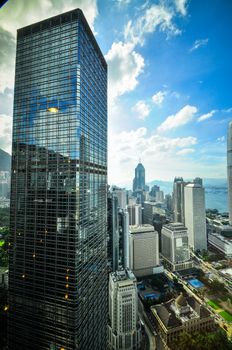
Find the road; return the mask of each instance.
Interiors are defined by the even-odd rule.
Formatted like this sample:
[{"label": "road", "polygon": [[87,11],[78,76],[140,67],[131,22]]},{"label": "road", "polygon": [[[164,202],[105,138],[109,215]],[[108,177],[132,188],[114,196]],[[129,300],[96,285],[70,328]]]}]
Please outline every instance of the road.
[{"label": "road", "polygon": [[157,349],[156,344],[156,338],[149,327],[150,322],[146,314],[142,303],[140,299],[138,297],[138,304],[139,316],[142,321],[143,321],[146,334],[147,334],[149,341],[149,350],[155,350]]}]

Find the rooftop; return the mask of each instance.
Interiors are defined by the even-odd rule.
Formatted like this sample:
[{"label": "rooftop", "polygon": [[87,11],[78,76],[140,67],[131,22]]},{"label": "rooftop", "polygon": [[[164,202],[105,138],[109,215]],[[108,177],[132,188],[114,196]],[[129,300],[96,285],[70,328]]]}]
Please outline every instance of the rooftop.
[{"label": "rooftop", "polygon": [[78,20],[82,22],[97,53],[101,61],[104,68],[105,69],[107,69],[107,65],[104,57],[101,51],[89,25],[81,9],[78,8],[46,19],[32,24],[22,28],[18,29],[18,38],[22,37],[46,30],[51,27],[59,25],[63,23],[70,22]]},{"label": "rooftop", "polygon": [[[201,318],[206,318],[210,316],[210,312],[203,306],[198,303],[194,297],[179,295],[176,299],[172,299],[168,302],[157,305],[152,306],[151,310],[154,316],[157,314],[167,329],[171,329],[173,328],[182,326],[184,323],[193,319]],[[183,312],[180,310],[183,309]]]},{"label": "rooftop", "polygon": [[132,281],[136,281],[136,279],[132,271],[127,269],[126,270],[122,270],[116,271],[111,273],[110,276],[112,278],[113,282],[127,281],[128,280]]},{"label": "rooftop", "polygon": [[214,232],[210,232],[209,235],[209,239],[211,235],[212,236],[213,236],[221,241],[225,244],[230,245],[232,245],[232,235],[230,236],[226,236],[226,235]]},{"label": "rooftop", "polygon": [[141,225],[130,225],[129,228],[129,232],[132,234],[142,233],[151,232],[155,232],[153,226],[149,224],[145,224]]},{"label": "rooftop", "polygon": [[188,229],[184,226],[184,224],[177,222],[173,222],[175,223],[170,223],[163,226],[163,228],[165,228],[171,231],[184,231]]}]

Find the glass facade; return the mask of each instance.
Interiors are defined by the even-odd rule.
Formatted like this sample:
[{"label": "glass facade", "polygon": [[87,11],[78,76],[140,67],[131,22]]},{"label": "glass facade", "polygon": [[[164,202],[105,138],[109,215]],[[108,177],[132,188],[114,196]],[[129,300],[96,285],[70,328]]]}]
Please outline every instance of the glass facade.
[{"label": "glass facade", "polygon": [[107,204],[107,65],[81,10],[77,9],[18,30],[16,64],[13,133],[10,236],[9,299],[10,304],[8,338],[9,350],[42,349],[67,350],[79,349],[83,350],[96,349],[102,350],[106,348],[107,294],[106,212]]},{"label": "glass facade", "polygon": [[145,169],[144,167],[140,162],[135,169],[135,176],[133,182],[133,192],[137,191],[138,190],[145,190]]}]

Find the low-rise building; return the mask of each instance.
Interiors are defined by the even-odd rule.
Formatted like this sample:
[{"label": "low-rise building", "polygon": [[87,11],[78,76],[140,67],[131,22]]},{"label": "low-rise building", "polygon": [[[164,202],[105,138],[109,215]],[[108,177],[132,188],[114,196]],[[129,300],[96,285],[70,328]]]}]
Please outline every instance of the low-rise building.
[{"label": "low-rise building", "polygon": [[214,316],[202,305],[193,297],[187,296],[180,294],[177,298],[161,304],[152,306],[151,308],[152,314],[159,329],[162,339],[166,345],[166,349],[171,349],[171,346],[174,339],[178,339],[179,335],[184,331],[189,332],[199,332],[197,331],[213,332],[215,328]]},{"label": "low-rise building", "polygon": [[230,235],[226,235],[228,236],[219,233],[213,232],[209,232],[208,235],[208,243],[215,248],[225,255],[228,258],[232,258],[232,232]]}]

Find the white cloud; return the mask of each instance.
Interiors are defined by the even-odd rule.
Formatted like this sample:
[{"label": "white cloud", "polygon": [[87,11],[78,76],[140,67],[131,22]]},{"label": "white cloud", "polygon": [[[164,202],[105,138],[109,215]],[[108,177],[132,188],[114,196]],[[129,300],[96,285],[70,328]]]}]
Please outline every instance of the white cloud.
[{"label": "white cloud", "polygon": [[31,24],[45,19],[64,12],[77,8],[81,8],[85,15],[89,24],[94,32],[94,22],[98,14],[97,4],[97,0],[42,0],[38,1],[19,1],[16,3],[13,1],[8,1],[1,10],[2,19],[1,20],[1,27],[5,30],[9,32],[16,38],[16,31],[17,29]]},{"label": "white cloud", "polygon": [[161,106],[167,93],[164,91],[158,91],[157,93],[152,96],[152,100],[156,105]]},{"label": "white cloud", "polygon": [[9,153],[11,153],[12,134],[12,118],[6,115],[1,114],[0,117],[0,148]]},{"label": "white cloud", "polygon": [[170,8],[166,7],[162,4],[155,4],[146,9],[143,14],[139,16],[137,20],[134,23],[130,20],[125,27],[124,34],[125,40],[131,42],[135,45],[140,44],[138,45],[143,45],[144,43],[145,34],[152,33],[158,29],[159,30],[165,32],[165,31],[171,34],[175,35],[180,34],[180,29],[176,28],[172,21],[175,14]]},{"label": "white cloud", "polygon": [[146,101],[140,100],[142,101],[138,101],[132,109],[132,111],[134,111],[137,115],[138,119],[142,119],[143,120],[148,116],[150,112],[150,107],[144,102]]},{"label": "white cloud", "polygon": [[183,155],[184,156],[195,152],[196,151],[192,148],[185,148],[177,152],[177,155]]},{"label": "white cloud", "polygon": [[113,43],[111,48],[105,57],[107,61],[108,65],[109,77],[109,97],[110,101],[114,100],[118,96],[120,96],[127,92],[134,90],[138,83],[138,76],[143,72],[144,64],[144,60],[142,56],[138,53],[133,50],[133,45],[126,43],[119,42],[117,43]]},{"label": "white cloud", "polygon": [[197,111],[197,109],[195,106],[187,105],[186,105],[179,111],[174,115],[171,115],[166,118],[166,119],[157,129],[158,132],[164,132],[173,129],[175,129],[188,123],[192,120],[194,116]]},{"label": "white cloud", "polygon": [[127,6],[131,1],[132,0],[116,0],[118,6],[121,7]]},{"label": "white cloud", "polygon": [[[124,181],[124,183],[132,183],[134,168],[141,156],[142,161],[145,159],[146,173],[151,179],[158,178],[162,178],[162,174],[165,172],[166,176],[176,171],[178,173],[177,169],[181,163],[182,153],[178,159],[177,152],[183,149],[189,149],[197,143],[197,139],[191,136],[171,138],[154,133],[149,136],[147,128],[143,127],[137,129],[128,131],[129,132],[124,131],[117,134],[110,131],[109,136],[109,152],[111,155],[109,161],[109,183],[120,183],[120,181]],[[157,163],[160,166],[157,168]]]},{"label": "white cloud", "polygon": [[219,142],[225,142],[226,141],[226,137],[224,136],[220,136],[222,137],[218,137],[217,140]]},{"label": "white cloud", "polygon": [[94,22],[98,14],[97,4],[97,0],[45,0],[35,1],[26,0],[22,1],[8,1],[1,9],[0,38],[0,45],[1,49],[0,56],[0,92],[3,92],[7,88],[13,89],[14,85],[15,56],[16,42],[16,37],[17,29],[45,19],[76,8],[78,7],[82,9],[93,31],[94,31]]},{"label": "white cloud", "polygon": [[147,34],[155,32],[157,30],[165,32],[169,34],[176,35],[180,33],[173,23],[173,19],[176,13],[171,8],[166,7],[162,4],[152,5],[149,7],[145,6],[140,12],[140,16],[135,21],[129,20],[124,29],[124,41],[114,42],[105,57],[108,63],[109,75],[109,95],[110,101],[114,101],[117,97],[122,95],[127,92],[133,91],[137,85],[139,76],[143,72],[145,64],[143,56],[136,51],[136,47],[143,45]]},{"label": "white cloud", "polygon": [[216,110],[213,110],[208,113],[202,115],[196,120],[199,122],[201,122],[210,118],[215,114]]},{"label": "white cloud", "polygon": [[187,0],[175,0],[175,3],[177,11],[183,15],[184,17],[187,13],[186,7],[187,3]]},{"label": "white cloud", "polygon": [[232,108],[227,108],[229,109],[223,109],[222,112],[225,113],[231,113],[232,112]]},{"label": "white cloud", "polygon": [[199,47],[207,45],[207,44],[209,40],[208,38],[204,39],[200,39],[195,41],[193,45],[190,49],[189,51],[191,52],[198,49]]}]

